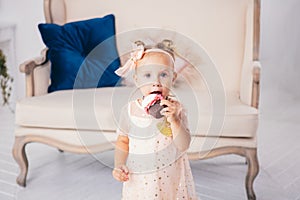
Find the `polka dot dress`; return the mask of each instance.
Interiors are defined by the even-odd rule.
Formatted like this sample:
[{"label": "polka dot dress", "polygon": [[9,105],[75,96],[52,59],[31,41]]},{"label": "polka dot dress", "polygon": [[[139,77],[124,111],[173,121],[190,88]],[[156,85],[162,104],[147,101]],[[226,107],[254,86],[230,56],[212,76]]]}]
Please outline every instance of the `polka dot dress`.
[{"label": "polka dot dress", "polygon": [[181,152],[175,147],[172,136],[164,136],[156,126],[165,118],[156,119],[148,115],[144,115],[143,109],[139,106],[138,102],[131,102],[128,107],[128,121],[129,125],[125,133],[119,130],[119,134],[126,134],[129,138],[129,153],[127,161],[127,165],[130,172],[128,181],[123,184],[122,200],[137,200],[141,199],[146,200],[174,200],[176,199],[183,200],[187,199],[192,200],[198,199],[195,192],[194,183],[188,159],[186,152]]}]

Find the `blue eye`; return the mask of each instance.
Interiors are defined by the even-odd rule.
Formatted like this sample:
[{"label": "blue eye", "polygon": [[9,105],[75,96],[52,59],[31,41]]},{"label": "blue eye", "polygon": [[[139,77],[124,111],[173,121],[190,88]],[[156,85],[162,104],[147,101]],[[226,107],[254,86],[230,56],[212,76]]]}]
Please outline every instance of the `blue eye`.
[{"label": "blue eye", "polygon": [[144,75],[145,78],[150,78],[151,76],[151,74],[149,73],[147,73],[145,74]]},{"label": "blue eye", "polygon": [[163,72],[159,75],[163,78],[164,78],[168,77],[168,73],[164,72]]}]

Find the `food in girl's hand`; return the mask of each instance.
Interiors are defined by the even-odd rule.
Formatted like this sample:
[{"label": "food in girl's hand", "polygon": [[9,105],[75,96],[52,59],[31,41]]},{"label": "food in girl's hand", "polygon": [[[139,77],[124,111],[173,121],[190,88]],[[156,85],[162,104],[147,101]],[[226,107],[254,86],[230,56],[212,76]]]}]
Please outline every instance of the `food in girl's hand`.
[{"label": "food in girl's hand", "polygon": [[164,97],[160,94],[162,93],[152,93],[145,97],[144,98],[143,102],[142,100],[142,105],[145,110],[146,113],[151,115],[155,118],[159,119],[160,118],[164,116],[160,113],[162,109],[166,107],[166,105],[160,105],[160,103],[163,98]]}]

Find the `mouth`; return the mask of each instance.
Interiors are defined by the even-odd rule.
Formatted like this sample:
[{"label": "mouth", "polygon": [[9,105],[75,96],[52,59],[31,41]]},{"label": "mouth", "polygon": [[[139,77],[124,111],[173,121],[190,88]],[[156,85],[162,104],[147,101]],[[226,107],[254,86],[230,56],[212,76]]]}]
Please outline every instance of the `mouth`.
[{"label": "mouth", "polygon": [[149,94],[162,94],[162,91],[153,91]]}]

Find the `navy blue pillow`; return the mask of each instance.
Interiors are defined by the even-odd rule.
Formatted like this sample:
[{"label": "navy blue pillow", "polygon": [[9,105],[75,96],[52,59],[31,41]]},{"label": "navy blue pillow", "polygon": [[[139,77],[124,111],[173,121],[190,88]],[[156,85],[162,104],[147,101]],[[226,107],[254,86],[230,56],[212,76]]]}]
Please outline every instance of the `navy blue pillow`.
[{"label": "navy blue pillow", "polygon": [[78,88],[88,88],[116,86],[121,78],[113,72],[121,65],[116,47],[115,36],[115,20],[113,15],[104,16],[106,17],[68,23],[62,26],[55,24],[39,24],[38,26],[44,43],[49,48],[48,55],[51,62],[51,76],[50,74],[51,83],[48,89],[48,93],[53,91]]}]

